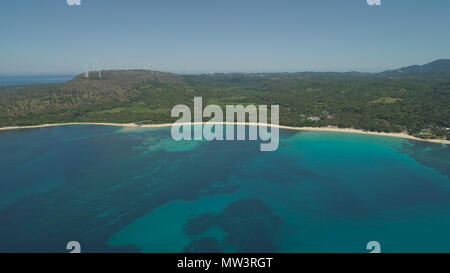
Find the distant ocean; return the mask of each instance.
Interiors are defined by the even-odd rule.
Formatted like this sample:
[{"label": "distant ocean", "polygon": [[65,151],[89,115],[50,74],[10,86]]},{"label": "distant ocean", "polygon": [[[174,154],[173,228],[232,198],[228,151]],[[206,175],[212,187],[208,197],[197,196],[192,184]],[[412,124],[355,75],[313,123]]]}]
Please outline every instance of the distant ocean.
[{"label": "distant ocean", "polygon": [[79,241],[83,252],[367,252],[368,241],[379,241],[382,252],[450,252],[450,148],[445,145],[378,136],[338,133],[280,131],[280,148],[274,152],[260,152],[258,141],[172,141],[169,128],[129,128],[80,125],[0,132],[0,252],[66,252],[67,241]]},{"label": "distant ocean", "polygon": [[20,85],[35,84],[42,84],[59,83],[63,83],[71,80],[76,75],[34,75],[30,76],[0,76],[0,86]]}]

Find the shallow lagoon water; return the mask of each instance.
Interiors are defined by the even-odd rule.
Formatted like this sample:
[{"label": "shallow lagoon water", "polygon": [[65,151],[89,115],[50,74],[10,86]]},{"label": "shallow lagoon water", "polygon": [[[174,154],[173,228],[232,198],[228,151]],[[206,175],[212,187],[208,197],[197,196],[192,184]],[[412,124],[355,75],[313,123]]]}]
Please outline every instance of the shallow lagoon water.
[{"label": "shallow lagoon water", "polygon": [[170,128],[132,128],[81,125],[0,132],[0,252],[65,252],[67,241],[78,240],[85,252],[367,252],[366,243],[379,240],[383,252],[450,252],[450,151],[448,146],[387,137],[341,133],[280,131],[280,148],[274,152],[260,152],[258,141],[175,141],[171,139]]}]

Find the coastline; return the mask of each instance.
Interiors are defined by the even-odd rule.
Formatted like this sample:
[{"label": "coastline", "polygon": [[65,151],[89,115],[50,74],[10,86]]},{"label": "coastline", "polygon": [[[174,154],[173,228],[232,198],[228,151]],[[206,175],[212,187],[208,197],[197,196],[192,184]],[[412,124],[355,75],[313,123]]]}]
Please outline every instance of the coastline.
[{"label": "coastline", "polygon": [[[423,139],[412,136],[405,133],[394,133],[378,132],[366,131],[358,129],[348,128],[339,128],[331,126],[325,127],[297,127],[282,125],[275,125],[262,123],[236,122],[192,122],[188,123],[177,123],[177,125],[196,125],[211,124],[234,125],[259,126],[265,126],[288,130],[303,131],[316,131],[327,132],[350,133],[393,137],[413,140],[427,142],[450,145],[450,140],[434,139]],[[148,124],[138,125],[134,123],[109,123],[87,122],[69,122],[71,123],[48,124],[24,126],[17,126],[1,127],[0,131],[28,129],[75,125],[89,125],[110,126],[125,127],[148,128],[152,128],[171,127],[174,123],[152,124]]]}]

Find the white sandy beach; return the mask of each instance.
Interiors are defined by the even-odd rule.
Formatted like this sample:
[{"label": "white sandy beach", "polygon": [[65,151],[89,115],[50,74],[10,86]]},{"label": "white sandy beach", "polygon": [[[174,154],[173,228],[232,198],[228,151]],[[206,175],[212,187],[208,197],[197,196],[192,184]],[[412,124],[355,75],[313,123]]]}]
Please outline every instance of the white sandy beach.
[{"label": "white sandy beach", "polygon": [[[191,123],[178,123],[175,125],[194,125],[211,124],[234,125],[259,126],[264,126],[275,127],[281,129],[303,131],[318,131],[327,132],[350,133],[384,136],[408,139],[420,141],[444,144],[450,144],[450,140],[434,139],[423,139],[412,136],[405,133],[397,133],[375,132],[349,128],[339,128],[330,126],[328,127],[296,127],[281,125],[277,125],[258,123],[223,122],[193,122]],[[151,128],[170,127],[175,124],[170,123],[158,124],[150,124],[138,125],[134,123],[127,123],[123,124],[119,123],[108,123],[86,122],[70,122],[72,123],[51,124],[47,124],[27,126],[13,126],[0,128],[0,131],[24,129],[39,128],[74,125],[92,125],[109,126],[128,127]]]}]

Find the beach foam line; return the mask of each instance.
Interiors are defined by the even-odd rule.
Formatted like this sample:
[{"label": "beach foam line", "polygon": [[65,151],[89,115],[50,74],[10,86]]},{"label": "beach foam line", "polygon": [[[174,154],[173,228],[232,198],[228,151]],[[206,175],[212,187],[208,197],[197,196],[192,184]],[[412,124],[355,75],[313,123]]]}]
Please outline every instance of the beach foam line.
[{"label": "beach foam line", "polygon": [[280,129],[300,131],[313,131],[326,132],[349,133],[364,134],[368,135],[383,136],[401,138],[419,141],[444,144],[450,144],[450,140],[434,139],[424,139],[415,137],[405,133],[397,133],[375,132],[351,128],[339,128],[331,126],[325,127],[297,127],[282,125],[276,125],[264,123],[238,122],[199,122],[177,123],[149,124],[138,125],[134,123],[109,123],[87,122],[73,122],[69,123],[48,124],[25,126],[13,126],[0,128],[0,131],[10,130],[27,129],[74,125],[90,125],[111,126],[124,127],[147,128],[153,128],[170,127],[174,125],[180,126],[187,125],[233,125],[256,126],[274,127]]},{"label": "beach foam line", "polygon": [[79,125],[95,125],[108,126],[129,127],[138,127],[140,126],[133,123],[124,124],[116,123],[105,123],[85,122],[69,122],[71,123],[67,123],[47,124],[36,125],[24,126],[16,126],[2,127],[1,126],[0,131],[9,130],[30,129],[37,128],[54,127],[58,126]]}]

